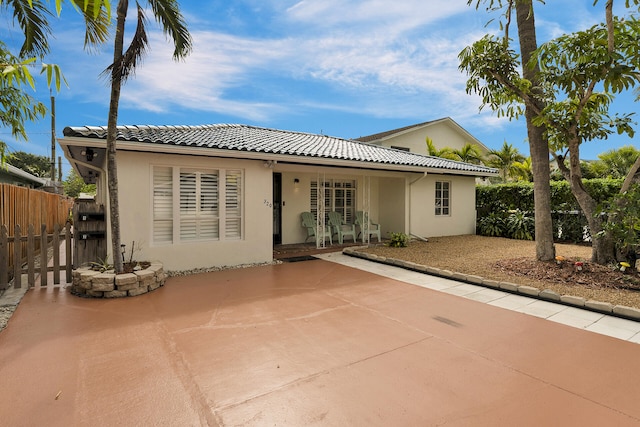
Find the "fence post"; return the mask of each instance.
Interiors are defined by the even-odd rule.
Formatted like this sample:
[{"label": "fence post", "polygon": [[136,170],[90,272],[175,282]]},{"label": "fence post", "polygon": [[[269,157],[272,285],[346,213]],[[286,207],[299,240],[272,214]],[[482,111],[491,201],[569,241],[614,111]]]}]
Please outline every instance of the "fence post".
[{"label": "fence post", "polygon": [[33,224],[29,224],[28,228],[27,249],[28,276],[28,283],[29,287],[35,287],[35,230]]},{"label": "fence post", "polygon": [[14,228],[14,277],[14,288],[21,288],[21,277],[22,273],[21,258],[21,245],[22,247],[21,238],[21,232],[20,225],[16,224]]},{"label": "fence post", "polygon": [[8,285],[8,270],[9,266],[8,261],[9,256],[8,243],[8,234],[7,227],[3,224],[0,228],[0,290],[7,289]]},{"label": "fence post", "polygon": [[59,239],[60,231],[60,227],[57,222],[54,226],[53,243],[52,241],[53,249],[53,268],[54,284],[60,284],[60,243]]},{"label": "fence post", "polygon": [[65,229],[65,250],[66,258],[65,256],[66,272],[66,283],[72,283],[72,269],[73,265],[72,254],[72,241],[71,226],[72,228],[71,222],[67,221]]},{"label": "fence post", "polygon": [[41,243],[40,252],[40,287],[47,285],[47,236],[46,224],[41,224],[41,232],[40,239]]}]

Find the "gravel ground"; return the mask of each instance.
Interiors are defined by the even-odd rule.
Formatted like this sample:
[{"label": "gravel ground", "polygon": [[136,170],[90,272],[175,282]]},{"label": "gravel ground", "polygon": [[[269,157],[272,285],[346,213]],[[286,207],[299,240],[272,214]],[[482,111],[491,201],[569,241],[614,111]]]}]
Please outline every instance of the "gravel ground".
[{"label": "gravel ground", "polygon": [[[616,285],[622,280],[629,281],[633,276],[623,277],[621,273],[613,268],[590,265],[591,247],[578,245],[556,244],[556,254],[561,255],[572,262],[562,270],[553,262],[548,263],[535,261],[535,242],[482,236],[466,235],[460,236],[430,238],[428,242],[412,241],[407,248],[394,248],[383,246],[375,246],[361,251],[387,257],[400,259],[436,268],[480,276],[485,278],[535,287],[541,290],[548,289],[562,295],[570,295],[598,301],[640,309],[640,292],[621,289]],[[573,267],[573,261],[585,261],[584,271],[576,272]]]}]

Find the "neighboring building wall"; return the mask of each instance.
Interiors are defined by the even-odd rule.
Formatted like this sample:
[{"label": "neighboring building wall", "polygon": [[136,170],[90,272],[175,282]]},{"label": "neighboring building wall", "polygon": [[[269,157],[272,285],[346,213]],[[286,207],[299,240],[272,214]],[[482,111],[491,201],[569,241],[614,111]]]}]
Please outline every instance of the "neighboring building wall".
[{"label": "neighboring building wall", "polygon": [[[177,270],[267,262],[272,261],[272,210],[269,204],[272,199],[272,170],[263,166],[263,162],[188,156],[180,156],[119,151],[118,156],[118,168],[121,238],[122,243],[127,245],[127,254],[133,242],[143,250],[135,255],[136,260],[161,260],[166,270]],[[241,169],[243,173],[242,198],[242,218],[243,238],[236,240],[177,241],[173,243],[159,244],[153,242],[153,166],[169,166],[183,168],[214,169]]]},{"label": "neighboring building wall", "polygon": [[[475,188],[475,179],[471,177],[462,177],[430,174],[425,178],[415,182],[410,188],[411,199],[409,232],[422,237],[430,237],[471,234],[475,234],[476,223]],[[437,181],[450,182],[450,215],[435,216],[436,185]]]},{"label": "neighboring building wall", "polygon": [[[428,137],[433,141],[435,148],[442,149],[446,147],[454,149],[459,149],[468,143],[475,143],[474,139],[466,137],[450,124],[446,122],[447,121],[433,124],[404,133],[381,141],[381,145],[388,147],[402,147],[409,148],[410,152],[420,154],[427,155],[426,137]],[[485,151],[483,147],[480,147],[482,151]]]}]

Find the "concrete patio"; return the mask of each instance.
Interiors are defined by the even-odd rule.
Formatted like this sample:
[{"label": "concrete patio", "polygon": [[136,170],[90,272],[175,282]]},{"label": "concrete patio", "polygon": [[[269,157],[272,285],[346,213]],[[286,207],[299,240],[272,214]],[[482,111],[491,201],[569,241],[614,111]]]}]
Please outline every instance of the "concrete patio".
[{"label": "concrete patio", "polygon": [[520,425],[640,425],[640,345],[537,317],[491,305],[493,296],[459,297],[472,294],[467,288],[445,292],[459,285],[421,274],[420,281],[401,269],[369,263],[369,272],[340,264],[354,262],[337,254],[323,254],[326,259],[170,278],[164,287],[140,297],[112,300],[79,299],[60,288],[28,291],[6,329],[0,333],[0,411],[2,425],[241,425],[245,426],[358,425]]}]

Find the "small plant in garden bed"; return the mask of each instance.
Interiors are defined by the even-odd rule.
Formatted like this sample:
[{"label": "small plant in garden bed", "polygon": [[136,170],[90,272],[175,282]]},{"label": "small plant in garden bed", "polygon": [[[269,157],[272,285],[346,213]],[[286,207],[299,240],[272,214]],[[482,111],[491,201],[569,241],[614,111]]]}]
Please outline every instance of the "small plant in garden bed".
[{"label": "small plant in garden bed", "polygon": [[409,242],[409,236],[403,233],[391,233],[391,238],[388,244],[388,246],[393,247],[407,247]]}]

